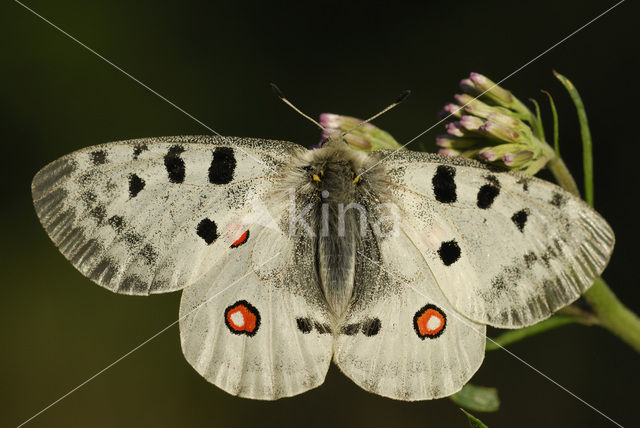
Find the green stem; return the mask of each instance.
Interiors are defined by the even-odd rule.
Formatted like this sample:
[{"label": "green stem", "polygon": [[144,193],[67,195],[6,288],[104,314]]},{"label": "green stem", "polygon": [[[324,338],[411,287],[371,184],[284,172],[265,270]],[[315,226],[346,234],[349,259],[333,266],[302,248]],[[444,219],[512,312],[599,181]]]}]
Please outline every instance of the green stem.
[{"label": "green stem", "polygon": [[547,165],[556,179],[559,185],[576,196],[580,197],[580,193],[576,183],[574,179],[563,160],[559,157],[553,157]]},{"label": "green stem", "polygon": [[640,318],[621,303],[602,278],[598,278],[583,296],[590,303],[602,326],[617,336],[640,353]]},{"label": "green stem", "polygon": [[495,350],[534,335],[536,335],[568,324],[577,323],[589,325],[594,324],[587,319],[580,316],[568,315],[553,315],[553,316],[534,325],[516,330],[507,331],[492,339],[487,338],[486,346],[486,350],[489,351]]}]

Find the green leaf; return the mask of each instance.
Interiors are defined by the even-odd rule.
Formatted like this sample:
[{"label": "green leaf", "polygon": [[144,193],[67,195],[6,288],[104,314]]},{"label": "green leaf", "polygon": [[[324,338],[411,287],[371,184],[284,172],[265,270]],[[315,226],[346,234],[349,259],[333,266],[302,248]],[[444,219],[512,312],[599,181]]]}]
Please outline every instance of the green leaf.
[{"label": "green leaf", "polygon": [[553,99],[550,93],[546,91],[540,91],[547,95],[551,109],[554,123],[553,134],[554,149],[557,157],[560,157],[559,138],[559,124],[557,110]]},{"label": "green leaf", "polygon": [[489,428],[484,423],[477,418],[472,415],[463,409],[460,410],[467,416],[470,428]]},{"label": "green leaf", "polygon": [[558,73],[554,70],[553,72],[555,76],[563,85],[568,92],[572,100],[577,111],[581,131],[581,135],[583,147],[583,163],[585,186],[585,200],[592,207],[594,202],[593,171],[592,140],[585,108],[581,98],[577,90],[570,80]]},{"label": "green leaf", "polygon": [[457,393],[451,396],[450,399],[455,403],[460,406],[473,411],[488,412],[493,412],[499,410],[500,402],[496,388],[487,387],[470,384],[468,383]]},{"label": "green leaf", "polygon": [[529,100],[534,104],[535,108],[536,115],[536,119],[534,124],[532,124],[536,135],[540,140],[545,140],[545,137],[540,108],[536,99],[530,98]]}]

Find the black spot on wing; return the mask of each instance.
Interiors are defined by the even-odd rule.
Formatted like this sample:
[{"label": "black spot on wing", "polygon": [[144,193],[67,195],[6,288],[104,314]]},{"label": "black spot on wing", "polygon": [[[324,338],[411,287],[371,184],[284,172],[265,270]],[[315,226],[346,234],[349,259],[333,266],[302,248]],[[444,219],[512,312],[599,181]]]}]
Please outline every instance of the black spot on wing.
[{"label": "black spot on wing", "polygon": [[484,176],[487,181],[491,184],[496,185],[494,186],[500,187],[500,183],[498,179],[495,175],[491,174],[488,174]]},{"label": "black spot on wing", "polygon": [[448,266],[456,262],[460,258],[461,252],[460,248],[455,240],[446,241],[442,243],[438,251],[438,255],[439,255],[444,265]]},{"label": "black spot on wing", "polygon": [[478,192],[477,197],[477,206],[482,209],[489,209],[500,192],[500,188],[493,184],[487,184],[482,186]]},{"label": "black spot on wing", "polygon": [[452,203],[457,200],[455,179],[454,181],[456,170],[452,166],[446,165],[439,165],[432,179],[433,190],[436,200],[443,203]]},{"label": "black spot on wing", "polygon": [[311,332],[313,328],[311,320],[308,318],[303,318],[301,317],[296,319],[296,323],[298,328],[302,333],[306,334]]},{"label": "black spot on wing", "polygon": [[134,173],[129,175],[129,192],[130,198],[136,197],[140,191],[144,189],[145,185],[145,180],[141,179],[138,175]]},{"label": "black spot on wing", "polygon": [[140,244],[142,240],[142,237],[138,234],[130,230],[123,235],[123,239],[125,243],[128,247],[130,249],[134,248]]},{"label": "black spot on wing", "polygon": [[146,144],[143,144],[139,143],[134,146],[133,155],[133,160],[137,160],[141,153],[144,151],[148,150],[148,148]]},{"label": "black spot on wing", "polygon": [[488,301],[500,294],[508,291],[514,289],[522,278],[523,272],[520,266],[516,265],[509,265],[503,267],[501,272],[494,276],[491,281],[492,289],[495,294],[487,293],[483,294],[483,298]]},{"label": "black spot on wing", "polygon": [[201,220],[197,226],[197,235],[201,237],[208,245],[212,244],[219,236],[217,232],[217,227],[216,223],[212,220],[206,218]]},{"label": "black spot on wing", "polygon": [[89,213],[89,215],[95,219],[98,225],[101,225],[104,221],[106,217],[106,209],[104,205],[100,204],[97,204]]},{"label": "black spot on wing", "polygon": [[108,219],[108,222],[116,232],[117,233],[121,233],[124,227],[125,223],[123,217],[116,215],[114,215]]},{"label": "black spot on wing", "polygon": [[322,324],[318,322],[314,322],[314,328],[321,334],[331,334],[332,332],[331,327],[327,324]]},{"label": "black spot on wing", "polygon": [[184,161],[179,155],[184,152],[184,148],[179,145],[175,145],[170,147],[167,153],[164,157],[164,162],[165,166],[170,182],[175,183],[180,183],[184,182],[185,176],[185,165]]},{"label": "black spot on wing", "polygon": [[343,334],[351,336],[357,334],[360,329],[360,323],[351,323],[353,324],[348,324],[342,327],[340,331]]},{"label": "black spot on wing", "polygon": [[536,254],[532,251],[529,252],[524,254],[523,258],[525,263],[526,268],[531,268],[531,267],[537,260],[538,259]]},{"label": "black spot on wing", "polygon": [[85,203],[87,207],[91,207],[95,203],[97,199],[97,196],[93,191],[89,190],[84,192],[81,195],[81,200]]},{"label": "black spot on wing", "polygon": [[517,185],[518,184],[521,184],[524,192],[528,192],[529,190],[529,186],[530,178],[526,177],[521,177],[516,180]]},{"label": "black spot on wing", "polygon": [[520,232],[524,232],[524,228],[527,222],[529,214],[529,210],[525,208],[513,214],[514,215],[510,218],[520,231]]},{"label": "black spot on wing", "polygon": [[369,319],[362,322],[361,331],[365,336],[370,337],[378,334],[381,328],[381,321],[377,318],[372,318],[374,319]]},{"label": "black spot on wing", "polygon": [[558,256],[557,252],[554,249],[551,245],[548,245],[545,250],[545,251],[541,253],[540,258],[545,265],[546,267],[550,267],[550,261]]},{"label": "black spot on wing", "polygon": [[152,245],[150,244],[145,244],[141,250],[140,251],[140,255],[146,263],[150,265],[154,264],[157,259],[158,255],[156,251]]},{"label": "black spot on wing", "polygon": [[233,149],[229,147],[218,147],[213,152],[213,156],[211,164],[208,171],[209,173],[209,181],[213,184],[226,184],[232,181],[236,165],[236,161]]},{"label": "black spot on wing", "polygon": [[90,155],[91,160],[94,165],[98,165],[105,164],[107,161],[107,152],[104,150],[98,150],[91,152]]},{"label": "black spot on wing", "polygon": [[550,202],[553,206],[555,206],[559,208],[563,206],[567,201],[567,198],[563,195],[557,192],[553,192],[552,198]]}]

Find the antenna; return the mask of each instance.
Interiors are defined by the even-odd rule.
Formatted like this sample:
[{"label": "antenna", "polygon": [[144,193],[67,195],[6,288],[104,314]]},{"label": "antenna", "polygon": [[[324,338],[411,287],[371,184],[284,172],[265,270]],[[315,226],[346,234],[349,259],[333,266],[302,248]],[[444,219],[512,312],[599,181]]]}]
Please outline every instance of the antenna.
[{"label": "antenna", "polygon": [[[371,121],[395,107],[405,100],[410,94],[410,90],[404,90],[393,103],[368,119],[359,123],[359,124],[346,131],[342,132],[341,137],[343,137],[358,128]],[[324,131],[328,130],[314,119],[304,113],[290,102],[279,88],[274,83],[270,83],[272,89],[276,96],[282,101],[298,113],[316,125]]]},{"label": "antenna", "polygon": [[326,131],[326,129],[318,122],[309,116],[304,113],[299,109],[292,104],[285,96],[281,90],[274,83],[270,83],[272,89],[276,96],[282,101],[298,113],[316,125],[323,130]]},{"label": "antenna", "polygon": [[357,125],[346,131],[342,133],[342,137],[346,135],[358,128],[380,116],[398,105],[406,99],[410,95],[411,91],[410,90],[406,90],[401,93],[393,103],[382,110],[368,119],[361,122]]}]

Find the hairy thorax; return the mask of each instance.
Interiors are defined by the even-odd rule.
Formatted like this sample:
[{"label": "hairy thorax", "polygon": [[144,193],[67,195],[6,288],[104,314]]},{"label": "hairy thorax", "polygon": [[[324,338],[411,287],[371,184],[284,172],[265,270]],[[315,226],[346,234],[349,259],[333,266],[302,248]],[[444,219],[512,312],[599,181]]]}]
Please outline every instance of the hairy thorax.
[{"label": "hairy thorax", "polygon": [[297,193],[301,200],[308,201],[312,205],[308,217],[315,245],[317,277],[326,300],[336,319],[341,319],[353,295],[357,251],[364,236],[369,233],[373,215],[372,205],[379,203],[385,199],[386,179],[387,175],[382,167],[376,164],[376,159],[366,154],[350,149],[342,140],[336,141],[330,140],[320,149],[309,151],[303,154],[296,166],[298,170]]}]

